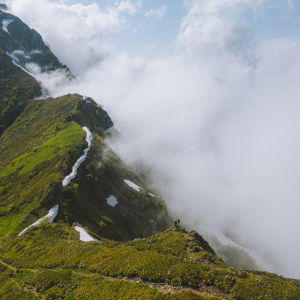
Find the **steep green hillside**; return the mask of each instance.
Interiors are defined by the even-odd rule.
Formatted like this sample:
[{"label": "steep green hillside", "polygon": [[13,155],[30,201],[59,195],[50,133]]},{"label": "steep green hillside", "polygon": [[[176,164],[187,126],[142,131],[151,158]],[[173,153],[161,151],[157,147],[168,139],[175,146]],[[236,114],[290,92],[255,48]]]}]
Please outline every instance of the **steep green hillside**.
[{"label": "steep green hillside", "polygon": [[[57,220],[63,220],[71,225],[75,222],[87,227],[100,236],[117,240],[126,240],[134,238],[147,236],[167,227],[170,223],[164,202],[158,197],[152,197],[146,192],[147,188],[137,175],[126,166],[109,148],[103,137],[105,130],[110,128],[113,124],[106,112],[91,99],[84,101],[82,96],[75,94],[52,99],[29,101],[24,111],[18,118],[13,125],[6,129],[0,139],[0,233],[3,237],[9,233],[16,234],[45,214],[53,206],[59,203],[59,210]],[[77,175],[68,186],[62,187],[62,181],[65,176],[71,172],[71,168],[87,146],[85,139],[86,134],[81,126],[87,125],[94,134],[94,138],[86,160],[80,167]],[[139,192],[134,190],[124,183],[124,179],[134,182],[146,190]],[[115,207],[109,206],[106,199],[111,195],[117,198],[118,203]]]},{"label": "steep green hillside", "polygon": [[3,241],[0,247],[0,253],[2,261],[2,278],[0,275],[0,294],[4,299],[8,299],[9,291],[19,292],[20,299],[36,299],[43,296],[47,299],[220,299],[295,299],[300,299],[300,281],[284,278],[268,272],[252,271],[243,271],[228,267],[214,252],[203,238],[194,231],[188,232],[182,228],[176,231],[171,228],[148,238],[138,239],[128,242],[114,242],[107,240],[86,243],[79,241],[79,234],[73,228],[62,222],[39,227],[21,237],[10,236]]}]

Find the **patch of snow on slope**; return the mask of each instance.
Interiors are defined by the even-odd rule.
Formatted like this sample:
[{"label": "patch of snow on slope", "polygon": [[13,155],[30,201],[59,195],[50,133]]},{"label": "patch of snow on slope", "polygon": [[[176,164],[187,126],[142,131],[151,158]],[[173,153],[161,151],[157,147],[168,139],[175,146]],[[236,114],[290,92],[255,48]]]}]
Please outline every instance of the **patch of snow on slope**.
[{"label": "patch of snow on slope", "polygon": [[12,58],[12,60],[14,60],[18,62],[19,62],[19,59],[14,55],[16,54],[12,53],[11,54],[7,51],[6,50],[6,54]]},{"label": "patch of snow on slope", "polygon": [[85,130],[87,134],[86,139],[86,140],[88,144],[88,149],[87,147],[84,151],[84,154],[78,159],[72,168],[72,172],[68,175],[66,176],[62,182],[63,186],[67,186],[70,182],[77,174],[77,170],[82,162],[85,161],[86,157],[87,154],[90,149],[91,145],[91,142],[93,138],[92,134],[88,128],[87,127],[83,127],[83,130]]},{"label": "patch of snow on slope", "polygon": [[57,215],[58,211],[58,204],[56,205],[50,209],[47,215],[41,218],[31,225],[26,228],[21,232],[20,232],[18,236],[20,236],[26,233],[27,230],[31,227],[35,227],[40,223],[45,220],[48,219],[47,225],[48,224],[53,223],[54,220]]},{"label": "patch of snow on slope", "polygon": [[40,82],[39,79],[25,69],[19,65],[16,61],[20,62],[19,61],[19,60],[12,52],[11,54],[7,51],[6,50],[6,54],[10,57],[12,58],[12,62],[17,66],[20,68],[28,74],[33,77],[39,82]]},{"label": "patch of snow on slope", "polygon": [[156,197],[154,195],[148,192],[149,195],[153,197]]},{"label": "patch of snow on slope", "polygon": [[107,198],[107,203],[112,206],[114,207],[117,203],[118,205],[118,203],[115,196],[111,195],[111,196]]},{"label": "patch of snow on slope", "polygon": [[139,190],[145,190],[134,183],[128,180],[124,180],[125,183],[130,187],[139,192],[141,191]]},{"label": "patch of snow on slope", "polygon": [[75,226],[75,230],[79,232],[80,234],[80,240],[86,242],[91,241],[95,241],[95,239],[90,236],[86,231],[84,228],[77,226]]},{"label": "patch of snow on slope", "polygon": [[9,27],[7,26],[15,20],[13,19],[3,19],[2,22],[2,29],[10,35],[10,34],[7,27]]},{"label": "patch of snow on slope", "polygon": [[90,98],[87,96],[83,96],[83,100],[84,100],[89,103],[91,103],[91,101],[87,100]]}]

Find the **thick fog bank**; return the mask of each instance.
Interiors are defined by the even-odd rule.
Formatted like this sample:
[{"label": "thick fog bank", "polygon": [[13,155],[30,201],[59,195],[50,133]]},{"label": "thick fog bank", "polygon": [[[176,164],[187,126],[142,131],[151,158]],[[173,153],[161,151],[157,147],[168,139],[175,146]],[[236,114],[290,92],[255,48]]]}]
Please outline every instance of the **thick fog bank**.
[{"label": "thick fog bank", "polygon": [[[53,96],[75,92],[91,97],[104,106],[122,135],[121,139],[110,142],[111,147],[126,162],[145,176],[155,191],[165,199],[171,212],[182,220],[182,226],[190,222],[215,228],[242,245],[258,252],[273,272],[300,279],[300,262],[298,255],[300,248],[300,238],[296,230],[299,226],[300,164],[300,86],[298,82],[300,65],[298,52],[300,40],[278,40],[257,45],[252,30],[239,16],[245,8],[256,10],[266,1],[186,1],[188,13],[182,21],[177,38],[168,52],[151,59],[144,56],[134,57],[121,51],[111,51],[109,47],[95,47],[93,51],[88,46],[96,45],[94,40],[73,51],[72,45],[82,45],[82,41],[74,41],[73,36],[79,33],[82,37],[91,28],[104,31],[126,23],[120,13],[126,11],[132,14],[135,6],[118,6],[116,11],[107,11],[115,22],[110,21],[102,28],[88,27],[93,22],[93,18],[75,33],[74,27],[78,20],[83,21],[79,12],[94,16],[85,7],[72,7],[72,18],[63,20],[65,31],[58,31],[56,40],[51,31],[51,24],[59,20],[52,3],[44,0],[31,11],[31,20],[22,3],[31,4],[31,0],[21,2],[17,0],[11,3],[12,8],[16,11],[41,33],[59,58],[63,58],[76,73],[79,84],[57,87],[60,74],[55,77],[37,74]],[[44,7],[51,7],[53,11],[45,9],[49,22],[37,22]],[[68,17],[68,6],[61,6]]]}]

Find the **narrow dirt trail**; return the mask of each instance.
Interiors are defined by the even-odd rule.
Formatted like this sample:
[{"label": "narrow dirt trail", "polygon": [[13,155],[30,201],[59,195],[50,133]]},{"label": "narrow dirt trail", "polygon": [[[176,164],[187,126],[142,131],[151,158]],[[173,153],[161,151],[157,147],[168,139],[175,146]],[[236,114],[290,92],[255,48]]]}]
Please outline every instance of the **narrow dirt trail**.
[{"label": "narrow dirt trail", "polygon": [[[174,286],[170,285],[166,283],[159,283],[143,281],[140,277],[134,278],[129,278],[120,276],[116,278],[114,277],[107,276],[100,274],[87,274],[83,272],[71,270],[73,274],[88,276],[97,276],[113,281],[122,281],[134,283],[146,284],[149,288],[156,289],[160,292],[165,293],[177,293],[183,291],[189,291],[201,296],[208,297],[219,297],[220,300],[225,300],[230,299],[230,296],[225,295],[223,291],[216,287],[209,287],[202,285],[198,290],[186,287]],[[44,300],[44,296],[37,293],[35,289],[30,289],[26,287],[22,290],[31,292],[37,296],[41,296]],[[15,275],[17,268],[16,268],[7,264],[0,259],[0,263],[13,270]],[[18,269],[21,270],[26,270],[34,272],[41,271],[37,269]],[[17,285],[19,289],[22,289],[18,283],[14,280]],[[56,271],[60,271],[63,269],[50,269]]]},{"label": "narrow dirt trail", "polygon": [[[32,293],[36,296],[38,297],[38,296],[42,297],[43,300],[45,299],[44,296],[45,295],[39,295],[41,294],[37,293],[36,288],[29,288],[25,285],[23,289],[18,282],[13,278],[11,278],[14,282],[18,288],[20,290],[21,290]],[[17,268],[11,266],[4,262],[0,259],[0,263],[14,271],[14,278],[16,275]],[[26,269],[19,269],[22,270],[29,270],[35,272],[39,271],[38,270]]]}]

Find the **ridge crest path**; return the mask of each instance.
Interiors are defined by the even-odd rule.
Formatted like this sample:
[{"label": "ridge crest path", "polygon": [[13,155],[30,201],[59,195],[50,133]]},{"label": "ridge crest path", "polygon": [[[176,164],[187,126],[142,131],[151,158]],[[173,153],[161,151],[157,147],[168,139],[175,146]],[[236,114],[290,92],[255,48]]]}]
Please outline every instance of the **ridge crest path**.
[{"label": "ridge crest path", "polygon": [[[223,300],[230,299],[227,297],[220,297],[221,290],[216,290],[212,287],[208,287],[204,286],[197,290],[191,288],[187,288],[178,286],[173,286],[169,284],[165,283],[159,283],[144,281],[139,277],[133,278],[122,277],[120,276],[116,278],[115,277],[107,276],[100,274],[88,274],[84,272],[80,272],[72,270],[72,273],[75,274],[87,276],[97,276],[113,281],[122,281],[134,283],[138,284],[139,283],[145,284],[152,289],[156,289],[160,292],[165,293],[175,293],[183,291],[189,291],[201,296],[208,297],[212,297],[218,294],[219,300]],[[37,296],[41,296],[43,300],[45,295],[41,295],[35,291],[35,287],[33,290],[26,288],[22,289],[18,282],[14,278],[13,280],[19,289],[30,292]],[[4,262],[0,258],[0,263],[13,270],[15,276],[18,268],[11,266]],[[36,269],[25,269],[19,268],[19,270],[26,271],[38,272],[42,270]],[[50,269],[53,271],[61,271],[61,269]]]}]

